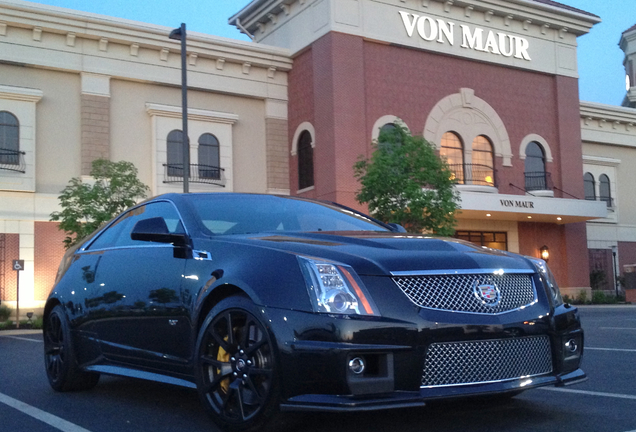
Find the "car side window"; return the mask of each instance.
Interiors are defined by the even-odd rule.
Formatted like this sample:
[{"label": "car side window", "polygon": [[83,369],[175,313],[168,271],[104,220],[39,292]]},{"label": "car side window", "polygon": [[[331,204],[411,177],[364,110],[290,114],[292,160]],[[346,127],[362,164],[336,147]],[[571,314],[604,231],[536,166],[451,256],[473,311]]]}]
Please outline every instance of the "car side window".
[{"label": "car side window", "polygon": [[121,217],[95,240],[88,249],[93,250],[115,247],[121,247],[141,245],[148,245],[148,242],[132,240],[130,234],[136,223],[141,220],[158,217],[162,217],[166,223],[169,233],[184,233],[185,231],[177,211],[172,203],[166,201],[162,201],[138,207],[129,211]]}]

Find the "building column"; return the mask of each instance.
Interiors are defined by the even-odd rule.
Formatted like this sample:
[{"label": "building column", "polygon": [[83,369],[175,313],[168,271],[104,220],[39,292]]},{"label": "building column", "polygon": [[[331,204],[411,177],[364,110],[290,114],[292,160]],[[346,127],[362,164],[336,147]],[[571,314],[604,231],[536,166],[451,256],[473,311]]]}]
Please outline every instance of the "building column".
[{"label": "building column", "polygon": [[81,72],[81,176],[90,176],[92,162],[97,159],[110,159],[110,76]]}]

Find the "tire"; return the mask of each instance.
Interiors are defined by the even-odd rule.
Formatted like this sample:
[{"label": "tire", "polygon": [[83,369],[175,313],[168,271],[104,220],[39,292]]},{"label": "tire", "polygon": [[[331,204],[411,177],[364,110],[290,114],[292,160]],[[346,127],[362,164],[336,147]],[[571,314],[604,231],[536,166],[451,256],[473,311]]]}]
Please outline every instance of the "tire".
[{"label": "tire", "polygon": [[81,371],[77,363],[68,320],[62,306],[56,305],[46,319],[44,330],[44,357],[47,377],[52,388],[60,392],[86,390],[93,388],[99,381],[100,374]]},{"label": "tire", "polygon": [[259,317],[262,313],[249,299],[242,297],[231,297],[221,301],[211,310],[203,324],[199,333],[196,347],[195,372],[197,387],[201,401],[216,424],[224,430],[232,432],[249,432],[261,430],[279,416],[280,390],[278,383],[278,361],[273,339],[265,323]]}]

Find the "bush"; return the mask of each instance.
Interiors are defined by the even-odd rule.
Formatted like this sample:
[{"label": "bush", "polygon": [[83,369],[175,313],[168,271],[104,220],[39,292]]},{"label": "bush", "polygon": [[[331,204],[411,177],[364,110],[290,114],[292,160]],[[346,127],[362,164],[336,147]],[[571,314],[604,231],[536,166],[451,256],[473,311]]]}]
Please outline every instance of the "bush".
[{"label": "bush", "polygon": [[12,312],[12,309],[5,305],[0,305],[0,322],[2,322],[7,321]]}]

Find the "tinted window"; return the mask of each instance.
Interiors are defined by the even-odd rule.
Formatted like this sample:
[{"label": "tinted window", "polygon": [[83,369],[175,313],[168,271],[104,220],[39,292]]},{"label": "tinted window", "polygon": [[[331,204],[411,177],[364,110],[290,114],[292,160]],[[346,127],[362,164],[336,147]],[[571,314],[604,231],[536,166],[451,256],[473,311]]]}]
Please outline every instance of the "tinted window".
[{"label": "tinted window", "polygon": [[220,148],[218,139],[213,135],[206,133],[199,138],[198,156],[199,172],[199,177],[203,178],[220,179]]},{"label": "tinted window", "polygon": [[314,186],[314,172],[313,151],[311,134],[307,131],[303,131],[299,137],[298,146],[298,165],[299,185],[299,189],[304,189],[308,187]]},{"label": "tinted window", "polygon": [[137,245],[148,245],[148,242],[140,241],[135,241],[130,238],[130,234],[135,225],[139,220],[157,217],[162,217],[166,223],[170,233],[183,233],[184,229],[179,217],[178,213],[173,205],[168,202],[157,202],[135,208],[127,212],[119,218],[103,232],[99,236],[88,248],[90,250]]},{"label": "tinted window", "polygon": [[588,200],[594,200],[596,199],[595,190],[595,181],[593,175],[588,172],[584,174],[584,185],[585,199]]},{"label": "tinted window", "polygon": [[183,175],[184,156],[183,145],[183,132],[180,130],[172,130],[167,137],[167,170],[168,176],[177,176],[182,177]]},{"label": "tinted window", "polygon": [[19,164],[19,126],[17,118],[11,113],[4,111],[0,111],[0,164],[17,165]]},{"label": "tinted window", "polygon": [[385,227],[364,216],[337,206],[298,199],[272,196],[228,195],[211,197],[195,197],[192,201],[203,225],[213,234],[237,234],[284,231],[301,232],[336,231],[389,231]]},{"label": "tinted window", "polygon": [[606,202],[607,207],[612,207],[612,203],[611,190],[610,181],[607,175],[603,174],[599,176],[599,190],[600,200]]}]

